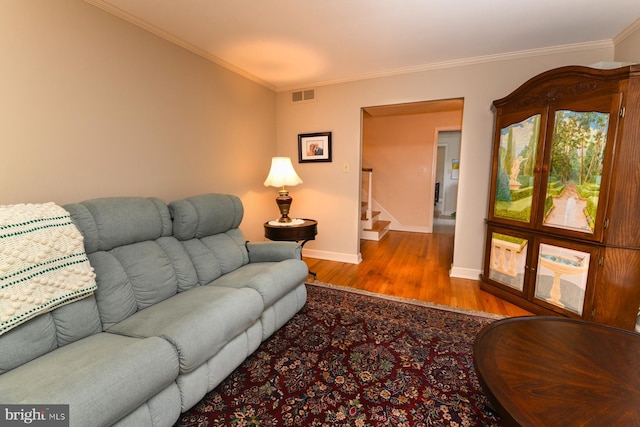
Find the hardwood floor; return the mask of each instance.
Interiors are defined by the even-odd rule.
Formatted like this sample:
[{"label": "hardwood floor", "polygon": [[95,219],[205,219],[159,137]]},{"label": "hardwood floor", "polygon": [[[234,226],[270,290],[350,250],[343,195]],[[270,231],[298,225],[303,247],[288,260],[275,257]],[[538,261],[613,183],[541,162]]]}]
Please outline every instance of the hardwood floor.
[{"label": "hardwood floor", "polygon": [[479,289],[479,281],[448,277],[453,255],[453,225],[441,224],[434,227],[434,233],[430,234],[390,231],[380,242],[362,240],[361,251],[363,260],[359,265],[303,257],[311,271],[317,272],[317,281],[384,294],[468,309],[510,316],[527,315],[531,313]]}]

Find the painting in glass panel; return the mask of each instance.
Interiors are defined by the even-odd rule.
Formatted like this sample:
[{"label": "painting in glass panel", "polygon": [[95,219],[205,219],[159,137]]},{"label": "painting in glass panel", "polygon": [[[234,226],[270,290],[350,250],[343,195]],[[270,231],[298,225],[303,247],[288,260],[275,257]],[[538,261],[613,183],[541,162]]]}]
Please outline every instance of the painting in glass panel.
[{"label": "painting in glass panel", "polygon": [[590,257],[589,253],[541,243],[539,248],[538,263],[536,276],[535,297],[577,314],[582,314],[587,280]]},{"label": "painting in glass panel", "polygon": [[524,120],[501,129],[498,159],[498,168],[496,184],[494,212],[495,217],[525,222],[530,222],[534,179],[534,170],[539,136],[540,122],[539,113]]},{"label": "painting in glass panel", "polygon": [[526,251],[528,240],[517,237],[493,232],[491,242],[490,257],[489,278],[505,285],[523,291],[526,260]]},{"label": "painting in glass panel", "polygon": [[556,112],[551,151],[550,172],[545,200],[544,225],[593,234],[597,210],[609,118],[609,114],[596,112],[578,112],[561,110]]}]

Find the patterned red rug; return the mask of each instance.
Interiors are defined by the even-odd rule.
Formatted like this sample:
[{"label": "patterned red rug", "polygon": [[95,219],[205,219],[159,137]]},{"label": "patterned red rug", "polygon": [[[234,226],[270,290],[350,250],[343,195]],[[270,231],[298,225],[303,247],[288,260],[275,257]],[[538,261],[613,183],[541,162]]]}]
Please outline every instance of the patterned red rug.
[{"label": "patterned red rug", "polygon": [[268,340],[222,383],[193,408],[181,416],[175,426],[464,426],[503,426],[502,421],[484,406],[488,403],[474,371],[472,353],[473,341],[480,329],[494,320],[480,315],[472,315],[407,303],[320,286],[308,285],[308,300],[306,305],[295,317]]}]

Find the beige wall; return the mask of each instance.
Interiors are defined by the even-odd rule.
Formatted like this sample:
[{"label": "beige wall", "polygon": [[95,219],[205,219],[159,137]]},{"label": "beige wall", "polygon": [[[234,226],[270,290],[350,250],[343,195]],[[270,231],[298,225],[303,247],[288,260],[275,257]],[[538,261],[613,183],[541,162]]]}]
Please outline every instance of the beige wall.
[{"label": "beige wall", "polygon": [[[319,219],[319,237],[304,248],[311,255],[357,263],[359,255],[358,227],[361,143],[361,107],[454,98],[465,98],[454,264],[454,275],[473,276],[481,269],[493,118],[490,101],[505,96],[530,76],[557,66],[612,61],[614,50],[607,43],[519,55],[396,76],[390,76],[318,87],[316,102],[290,105],[288,91],[277,94],[79,0],[2,0],[0,4],[0,147],[3,156],[0,171],[0,204],[51,201],[66,203],[94,197],[122,195],[152,195],[168,200],[209,191],[237,193],[248,208],[242,228],[251,240],[262,238],[262,221],[277,214],[273,200],[275,190],[262,187],[272,155],[288,155],[297,159],[297,134],[306,132],[333,131],[333,163],[294,164],[305,183],[292,189],[292,215]],[[619,43],[616,60],[638,59],[638,35],[636,31]]]},{"label": "beige wall", "polygon": [[445,112],[384,116],[371,116],[366,113],[363,119],[362,158],[363,167],[374,168],[373,197],[398,224],[392,228],[411,231],[431,232],[433,227],[433,203],[435,184],[434,158],[437,144],[437,128],[459,129],[462,121],[462,110]]},{"label": "beige wall", "polygon": [[614,60],[620,62],[640,63],[640,19],[638,19],[615,40],[616,42]]},{"label": "beige wall", "polygon": [[157,196],[167,201],[203,192],[224,192],[240,195],[247,208],[242,230],[253,240],[262,238],[264,219],[276,216],[275,190],[261,186],[276,148],[275,96],[273,92],[80,0],[1,0],[0,8],[0,145],[2,164],[0,168],[0,204],[53,201],[61,204],[96,197],[130,195]]},{"label": "beige wall", "polygon": [[[279,93],[277,101],[278,143],[278,154],[297,157],[297,134],[318,131],[333,131],[333,163],[295,165],[305,183],[295,188],[293,215],[312,217],[319,220],[319,233],[316,240],[304,246],[307,255],[356,263],[360,256],[359,250],[358,227],[361,143],[361,107],[456,98],[464,98],[462,133],[454,258],[452,274],[459,277],[477,278],[482,265],[490,166],[490,158],[493,124],[492,101],[508,94],[529,78],[543,71],[565,65],[587,65],[613,59],[613,45],[603,43],[571,49],[556,49],[529,55],[498,58],[491,62],[481,62],[396,76],[391,76],[317,87],[317,101],[310,103],[290,104],[288,92]],[[343,171],[344,163],[351,165],[348,174]]]}]

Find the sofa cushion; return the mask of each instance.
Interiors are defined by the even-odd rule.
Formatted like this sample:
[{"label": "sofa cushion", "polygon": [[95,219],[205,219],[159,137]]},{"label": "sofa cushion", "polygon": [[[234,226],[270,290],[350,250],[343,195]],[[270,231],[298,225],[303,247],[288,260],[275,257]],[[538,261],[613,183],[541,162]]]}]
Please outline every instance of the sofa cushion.
[{"label": "sofa cushion", "polygon": [[131,197],[114,197],[88,200],[80,203],[70,204],[63,206],[71,215],[74,222],[84,236],[85,251],[89,253],[100,251],[107,251],[116,247],[149,240],[154,240],[162,236],[170,236],[172,231],[172,224],[168,209],[164,202],[157,198]]},{"label": "sofa cushion", "polygon": [[27,322],[0,336],[0,374],[11,370],[55,349],[94,334],[100,333],[102,329],[96,304],[95,297],[91,296],[86,298],[58,308],[51,312],[43,314]]},{"label": "sofa cushion", "polygon": [[189,289],[198,284],[196,272],[191,261],[181,244],[172,237],[164,237],[154,241],[141,242],[115,248],[107,252],[103,251],[89,254],[89,259],[95,271],[98,288],[95,295],[104,329],[106,329],[138,311],[158,303],[174,295],[182,290]]},{"label": "sofa cushion", "polygon": [[70,415],[73,425],[84,426],[95,426],[110,425],[134,410],[174,382],[178,374],[177,356],[172,346],[161,338],[138,339],[107,333],[99,333],[55,350],[0,376],[0,401],[4,404],[26,404],[41,403],[70,405]]},{"label": "sofa cushion", "polygon": [[89,260],[95,271],[97,287],[95,294],[101,321],[104,330],[137,312],[164,300],[179,292],[198,285],[198,279],[192,262],[181,243],[171,236],[172,226],[168,207],[157,198],[123,197],[115,198],[95,199],[64,207],[71,212],[72,218],[84,235]]},{"label": "sofa cushion", "polygon": [[247,288],[237,289],[218,287],[197,287],[185,292],[181,293],[137,313],[109,328],[108,332],[134,337],[146,337],[159,336],[173,344],[179,356],[180,373],[189,373],[213,356],[228,342],[251,326],[259,319],[263,309],[262,299],[256,291]]},{"label": "sofa cushion", "polygon": [[181,411],[181,393],[176,383],[173,383],[124,418],[118,421],[113,427],[143,427],[147,426],[152,427],[171,427],[178,421]]},{"label": "sofa cushion", "polygon": [[306,265],[303,261],[296,259],[289,259],[279,262],[255,263],[246,265],[238,269],[231,273],[225,275],[210,283],[211,286],[219,286],[236,288],[247,287],[256,290],[262,298],[266,309],[304,282],[308,274],[308,269]]},{"label": "sofa cushion", "polygon": [[182,243],[192,262],[198,277],[198,283],[202,285],[209,283],[223,275],[233,271],[242,266],[248,263],[248,254],[244,245],[244,239],[239,230],[235,229],[220,234],[184,241]]},{"label": "sofa cushion", "polygon": [[179,241],[188,240],[226,232],[239,226],[243,216],[243,207],[239,198],[234,195],[212,194],[204,194],[169,203],[169,208],[173,222],[173,234]]},{"label": "sofa cushion", "polygon": [[263,262],[274,262],[289,259],[302,259],[302,249],[301,245],[295,242],[281,241],[263,241],[261,242],[247,242],[245,246],[248,253],[250,263]]},{"label": "sofa cushion", "polygon": [[172,202],[168,205],[173,221],[173,234],[184,246],[192,261],[197,273],[199,284],[204,285],[248,263],[249,257],[246,246],[247,242],[242,232],[237,228],[240,224],[243,214],[243,208],[240,199],[235,195],[207,194]]}]

